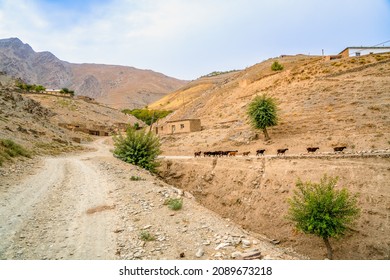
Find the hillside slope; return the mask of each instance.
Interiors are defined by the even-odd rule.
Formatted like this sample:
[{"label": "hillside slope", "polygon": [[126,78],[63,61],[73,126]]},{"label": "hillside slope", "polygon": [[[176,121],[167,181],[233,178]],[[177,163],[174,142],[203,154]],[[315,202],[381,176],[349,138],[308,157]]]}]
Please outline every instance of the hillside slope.
[{"label": "hillside slope", "polygon": [[[165,137],[167,154],[192,154],[193,150],[221,150],[239,146],[243,149],[253,150],[266,145],[267,149],[273,152],[278,148],[285,147],[292,153],[302,153],[309,146],[321,146],[324,152],[335,146],[342,145],[354,150],[381,148],[386,148],[389,144],[390,118],[389,114],[390,100],[390,54],[373,55],[325,62],[320,57],[297,56],[278,58],[279,62],[284,65],[284,70],[280,72],[271,71],[271,64],[277,59],[271,59],[255,65],[240,72],[231,74],[218,80],[200,79],[152,104],[150,108],[167,109],[178,109],[166,119],[173,120],[188,118],[201,118],[203,131],[196,133]],[[278,125],[269,129],[271,141],[266,143],[261,131],[255,131],[250,127],[247,116],[247,106],[254,97],[265,93],[277,99],[280,119]]]},{"label": "hillside slope", "polygon": [[[175,92],[154,104],[154,108],[177,108],[166,120],[175,120],[191,118],[201,118],[202,130],[197,132],[161,136],[164,157],[159,171],[165,181],[192,193],[200,203],[224,217],[234,221],[247,229],[266,236],[277,243],[279,247],[291,248],[313,259],[325,259],[327,250],[320,238],[299,233],[286,218],[288,211],[287,199],[294,193],[296,180],[318,182],[324,174],[340,178],[337,188],[345,187],[354,194],[359,194],[359,205],[362,214],[343,239],[331,241],[337,259],[390,259],[389,233],[390,195],[389,181],[390,149],[390,54],[381,54],[325,62],[321,57],[298,56],[278,58],[279,62],[285,66],[282,72],[272,72],[271,65],[277,59],[270,59],[224,78],[203,78],[190,83],[187,87]],[[246,113],[248,105],[255,96],[265,93],[277,99],[280,119],[278,125],[268,130],[272,141],[265,142],[262,132],[250,128]],[[219,151],[238,150],[237,157],[193,157],[196,151]],[[308,154],[306,147],[320,147],[316,154]],[[343,153],[333,152],[334,146],[347,146]],[[276,156],[278,148],[289,148],[284,156]],[[256,149],[265,149],[265,156],[256,156]],[[242,152],[250,152],[250,156],[242,156]]]},{"label": "hillside slope", "polygon": [[27,44],[25,44],[17,38],[10,38],[8,39],[0,39],[0,71],[4,72],[11,76],[18,77],[27,83],[32,84],[39,84],[43,85],[47,88],[53,88],[57,89],[65,87],[75,90],[76,95],[83,95],[95,98],[100,102],[108,104],[112,107],[119,108],[127,108],[142,107],[183,86],[186,82],[149,70],[142,70],[131,67],[111,65],[93,64],[75,64],[63,61],[59,59],[50,52],[36,52]]},{"label": "hillside slope", "polygon": [[66,129],[68,123],[72,127],[77,125],[92,130],[102,130],[107,132],[111,132],[122,128],[126,125],[133,125],[137,122],[142,125],[143,123],[132,116],[128,116],[117,110],[95,102],[86,102],[85,100],[74,98],[70,98],[41,94],[33,94],[24,92],[14,86],[15,81],[6,75],[0,74],[0,139],[10,139],[26,148],[36,154],[47,153],[54,154],[81,148],[75,142],[82,142],[94,140],[92,136],[76,129]]}]

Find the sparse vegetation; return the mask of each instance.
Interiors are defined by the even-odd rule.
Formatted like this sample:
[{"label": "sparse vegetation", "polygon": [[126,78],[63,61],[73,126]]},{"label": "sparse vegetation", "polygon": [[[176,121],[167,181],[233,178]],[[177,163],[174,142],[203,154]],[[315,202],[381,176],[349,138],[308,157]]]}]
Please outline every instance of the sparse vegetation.
[{"label": "sparse vegetation", "polygon": [[130,114],[134,116],[138,119],[143,121],[144,122],[148,125],[150,125],[159,119],[165,118],[165,117],[171,113],[173,112],[169,110],[150,110],[146,108],[143,109],[132,109],[134,110],[126,109],[122,110],[122,112],[126,114]]},{"label": "sparse vegetation", "polygon": [[58,105],[62,108],[67,108],[72,111],[75,111],[77,108],[76,104],[73,102],[74,101],[69,99],[63,98],[58,98],[56,101]]},{"label": "sparse vegetation", "polygon": [[178,198],[168,198],[164,203],[166,206],[167,204],[169,209],[176,211],[181,209],[183,205],[183,200]]},{"label": "sparse vegetation", "polygon": [[3,166],[2,165],[5,161],[10,160],[15,157],[21,156],[31,158],[31,152],[26,149],[12,140],[8,139],[0,139],[0,166]]},{"label": "sparse vegetation", "polygon": [[296,229],[307,234],[313,234],[318,236],[323,239],[327,249],[327,254],[329,259],[333,259],[333,251],[328,238],[338,238],[344,234],[357,217],[360,211],[357,205],[357,195],[352,195],[344,188],[340,190],[335,189],[339,177],[328,177],[326,174],[321,178],[320,183],[304,182],[298,179],[293,197],[288,200],[290,206],[289,211],[288,219],[295,223]]},{"label": "sparse vegetation", "polygon": [[275,61],[271,66],[272,71],[280,71],[284,69],[284,66],[277,61]]},{"label": "sparse vegetation", "polygon": [[248,113],[252,126],[256,129],[261,129],[263,132],[267,142],[270,138],[267,129],[269,127],[277,125],[278,120],[277,115],[277,109],[276,100],[263,94],[262,96],[258,96],[249,104]]},{"label": "sparse vegetation", "polygon": [[154,172],[156,167],[158,166],[157,157],[161,152],[159,139],[153,133],[142,130],[134,130],[133,128],[129,128],[126,133],[126,137],[119,135],[114,137],[115,146],[114,155],[120,159],[131,164],[137,165],[150,171]]},{"label": "sparse vegetation", "polygon": [[145,180],[139,176],[136,176],[132,175],[130,179],[132,181],[138,181]]},{"label": "sparse vegetation", "polygon": [[45,87],[41,85],[31,84],[27,84],[20,81],[16,81],[16,86],[21,89],[28,92],[34,91],[37,92],[42,92],[46,90],[46,88]]},{"label": "sparse vegetation", "polygon": [[73,90],[69,90],[68,88],[63,88],[59,91],[61,92],[59,93],[68,94],[72,97],[76,94],[75,93]]},{"label": "sparse vegetation", "polygon": [[145,230],[141,231],[140,235],[140,239],[143,241],[154,241],[155,239],[155,238],[152,234]]}]

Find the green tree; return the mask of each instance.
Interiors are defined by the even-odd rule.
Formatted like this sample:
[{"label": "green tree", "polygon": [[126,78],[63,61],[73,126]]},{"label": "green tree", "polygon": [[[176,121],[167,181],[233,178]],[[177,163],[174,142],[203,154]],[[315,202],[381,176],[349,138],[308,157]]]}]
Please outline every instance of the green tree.
[{"label": "green tree", "polygon": [[276,61],[271,65],[271,69],[274,71],[280,71],[284,69],[284,66],[277,61]]},{"label": "green tree", "polygon": [[139,109],[135,109],[129,110],[131,109],[125,109],[121,111],[126,114],[130,114],[134,116],[138,119],[143,121],[144,122],[148,125],[150,125],[158,120],[164,118],[171,113],[172,113],[172,111],[166,110],[150,110],[146,107],[147,108]]},{"label": "green tree", "polygon": [[147,132],[144,130],[136,130],[133,128],[129,128],[126,132],[126,138],[121,135],[114,137],[114,143],[115,147],[114,154],[116,156],[120,159],[126,162],[139,166],[148,170],[154,172],[159,163],[156,160],[158,155],[161,154],[160,145],[159,139],[151,132]]},{"label": "green tree", "polygon": [[46,90],[46,88],[44,86],[40,85],[36,85],[34,89],[36,92],[42,92]]},{"label": "green tree", "polygon": [[261,129],[263,132],[267,142],[270,138],[267,129],[269,127],[277,125],[278,118],[277,117],[277,109],[276,100],[271,97],[267,97],[264,93],[262,96],[255,97],[253,101],[249,105],[248,109],[248,113],[252,126],[256,129]]},{"label": "green tree", "polygon": [[75,94],[75,93],[74,91],[67,88],[62,88],[60,91],[60,93],[62,93],[69,94],[72,98]]},{"label": "green tree", "polygon": [[296,184],[297,189],[294,192],[293,196],[288,201],[290,206],[289,210],[288,219],[295,223],[295,228],[307,234],[313,234],[322,238],[326,246],[328,258],[333,260],[333,251],[328,238],[337,238],[342,236],[353,223],[360,213],[360,210],[357,205],[357,195],[351,195],[345,187],[340,190],[335,189],[339,177],[328,177],[326,174],[321,178],[320,183],[302,182],[299,178]]}]

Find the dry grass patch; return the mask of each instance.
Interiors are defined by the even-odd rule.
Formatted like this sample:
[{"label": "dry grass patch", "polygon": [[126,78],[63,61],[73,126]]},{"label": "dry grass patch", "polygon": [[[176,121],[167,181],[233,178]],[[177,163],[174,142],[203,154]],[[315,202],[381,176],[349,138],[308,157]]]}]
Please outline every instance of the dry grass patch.
[{"label": "dry grass patch", "polygon": [[115,209],[116,206],[114,205],[99,205],[101,206],[94,207],[87,210],[86,213],[89,215],[96,213]]}]

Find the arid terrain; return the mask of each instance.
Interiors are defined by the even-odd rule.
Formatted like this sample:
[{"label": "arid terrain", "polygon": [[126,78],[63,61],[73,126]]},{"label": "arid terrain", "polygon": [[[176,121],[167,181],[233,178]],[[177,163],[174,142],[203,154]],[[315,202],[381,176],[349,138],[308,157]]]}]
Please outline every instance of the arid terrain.
[{"label": "arid terrain", "polygon": [[[389,183],[390,169],[390,54],[346,58],[333,61],[324,61],[321,57],[293,56],[270,59],[241,71],[229,73],[213,77],[206,77],[190,83],[184,88],[169,95],[148,107],[175,110],[165,121],[198,118],[202,121],[202,131],[161,136],[165,159],[160,171],[165,181],[190,192],[204,205],[224,217],[228,217],[250,230],[263,233],[272,239],[281,240],[280,246],[291,247],[315,259],[325,258],[325,248],[320,239],[297,233],[286,219],[288,205],[287,198],[291,196],[297,179],[317,181],[325,174],[339,177],[339,187],[344,186],[352,192],[360,194],[359,202],[362,209],[361,215],[352,231],[343,239],[333,241],[336,249],[335,257],[342,259],[388,259],[390,255],[390,187]],[[250,127],[246,111],[249,103],[255,96],[264,93],[277,99],[279,111],[279,125],[269,128],[270,141],[264,141],[263,133]],[[238,158],[194,158],[194,152],[221,151],[238,150]],[[276,72],[271,70],[271,64],[277,60],[284,66],[284,71]],[[345,152],[336,154],[333,149],[337,146],[347,146]],[[284,156],[275,156],[279,148],[289,148]],[[315,154],[308,154],[306,147],[320,147]],[[265,157],[255,157],[257,149],[265,149]],[[242,157],[242,152],[250,152],[249,157]]]},{"label": "arid terrain", "polygon": [[[267,259],[302,259],[306,258],[290,250],[279,248],[264,236],[246,231],[228,219],[223,219],[211,211],[199,205],[191,195],[164,183],[145,171],[114,158],[109,150],[112,146],[105,143],[111,143],[110,139],[102,138],[88,147],[90,151],[63,156],[46,157],[15,164],[1,170],[0,193],[0,259],[129,259],[240,259],[248,257]],[[183,199],[183,208],[177,211],[170,210],[164,203],[167,198],[178,198]],[[140,237],[142,233],[150,235],[152,240],[145,240]],[[140,180],[131,180],[132,176]]]},{"label": "arid terrain", "polygon": [[390,232],[389,217],[390,203],[389,199],[390,161],[390,148],[389,150],[374,154],[356,155],[345,155],[302,156],[296,155],[256,157],[206,158],[188,158],[166,157],[160,169],[160,174],[167,183],[192,193],[199,202],[206,207],[254,232],[262,233],[270,239],[278,240],[281,247],[293,249],[314,259],[323,259],[326,255],[326,247],[320,238],[298,233],[287,219],[288,206],[287,199],[292,196],[296,180],[300,178],[305,181],[319,182],[323,174],[340,177],[338,187],[345,187],[353,193],[359,193],[359,206],[362,210],[360,217],[349,233],[343,239],[331,241],[336,259],[389,259],[389,236]]},{"label": "arid terrain", "polygon": [[[325,62],[322,57],[302,56],[288,56],[270,59],[243,70],[195,80],[152,104],[148,108],[175,110],[161,124],[167,121],[196,118],[201,119],[202,131],[160,136],[162,145],[161,166],[157,177],[114,158],[107,150],[112,149],[112,142],[80,132],[59,127],[59,123],[85,123],[89,125],[113,125],[118,122],[134,124],[137,120],[106,106],[74,99],[41,95],[21,94],[3,85],[0,98],[0,138],[9,138],[35,152],[33,158],[12,161],[0,168],[1,212],[13,217],[0,227],[0,233],[5,236],[0,247],[1,258],[24,259],[198,259],[231,259],[261,252],[261,259],[325,259],[326,248],[319,238],[298,233],[286,219],[288,200],[292,193],[297,179],[317,181],[325,174],[340,177],[338,184],[359,195],[360,217],[344,238],[331,241],[336,259],[390,259],[390,109],[390,54],[377,54]],[[271,141],[264,141],[263,133],[250,127],[246,112],[249,103],[256,95],[269,94],[278,101],[279,124],[269,129]],[[236,157],[194,157],[195,151],[239,150]],[[164,205],[165,198],[177,196],[184,198],[184,208],[176,213]],[[155,237],[154,241],[143,241],[140,237],[141,231],[147,231]],[[277,59],[284,67],[283,71],[271,71],[271,65]],[[289,148],[284,156],[276,156],[276,149]],[[265,156],[255,157],[256,149],[265,149]],[[320,147],[314,154],[308,154],[306,147]],[[343,152],[335,153],[333,147],[347,146]],[[138,176],[144,180],[132,181],[130,176]],[[82,145],[75,142],[75,138],[81,139]],[[250,152],[249,156],[243,157],[242,152]]]}]

